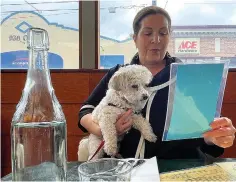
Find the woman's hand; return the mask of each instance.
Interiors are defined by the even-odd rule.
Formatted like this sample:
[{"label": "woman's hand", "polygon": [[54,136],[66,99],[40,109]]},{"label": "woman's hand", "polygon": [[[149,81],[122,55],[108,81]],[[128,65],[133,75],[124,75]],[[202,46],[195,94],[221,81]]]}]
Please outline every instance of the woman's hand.
[{"label": "woman's hand", "polygon": [[130,130],[133,123],[134,122],[130,119],[131,113],[132,115],[132,111],[130,108],[128,111],[124,113],[119,115],[117,121],[115,125],[116,125],[117,134],[120,135],[124,134],[125,133],[129,130]]},{"label": "woman's hand", "polygon": [[204,133],[203,135],[204,139],[207,144],[212,144],[212,143],[218,146],[223,148],[227,148],[233,145],[235,137],[235,134],[236,130],[232,123],[232,122],[229,118],[221,117],[223,118],[218,118],[214,120],[211,124],[211,126],[212,130],[209,131]]}]

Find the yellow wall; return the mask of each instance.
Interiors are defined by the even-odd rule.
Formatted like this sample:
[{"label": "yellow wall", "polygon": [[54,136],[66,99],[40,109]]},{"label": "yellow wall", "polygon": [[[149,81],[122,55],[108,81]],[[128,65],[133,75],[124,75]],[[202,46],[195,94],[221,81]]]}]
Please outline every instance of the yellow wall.
[{"label": "yellow wall", "polygon": [[[17,30],[15,27],[24,21],[31,25],[31,26],[36,27],[42,28],[48,31],[50,42],[50,48],[49,52],[51,52],[60,55],[64,61],[64,69],[69,69],[73,68],[75,69],[79,68],[79,32],[74,30],[66,29],[59,27],[55,25],[50,25],[43,19],[39,16],[35,14],[31,13],[19,13],[12,16],[5,21],[1,25],[1,31],[2,35],[1,40],[1,53],[5,52],[21,50],[27,50],[26,45],[23,41],[23,37],[25,34]],[[9,35],[13,35],[20,36],[20,41],[9,41]]]},{"label": "yellow wall", "polygon": [[107,40],[101,38],[100,40],[100,44],[102,47],[102,48],[100,47],[100,54],[103,55],[124,55],[124,61],[125,63],[129,63],[132,58],[137,51],[134,44],[133,40],[129,40],[124,42],[118,42]]}]

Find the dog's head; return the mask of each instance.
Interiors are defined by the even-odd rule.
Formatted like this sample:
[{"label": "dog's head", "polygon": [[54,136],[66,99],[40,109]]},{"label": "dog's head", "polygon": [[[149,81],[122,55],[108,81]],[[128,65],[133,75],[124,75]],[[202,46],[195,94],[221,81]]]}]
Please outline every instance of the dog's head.
[{"label": "dog's head", "polygon": [[152,75],[150,71],[145,67],[140,65],[130,65],[122,67],[111,77],[111,78],[108,85],[108,88],[116,91],[122,99],[126,101],[127,105],[130,106],[137,111],[142,109],[145,105],[149,97],[149,93],[147,87],[150,82],[152,79]]}]

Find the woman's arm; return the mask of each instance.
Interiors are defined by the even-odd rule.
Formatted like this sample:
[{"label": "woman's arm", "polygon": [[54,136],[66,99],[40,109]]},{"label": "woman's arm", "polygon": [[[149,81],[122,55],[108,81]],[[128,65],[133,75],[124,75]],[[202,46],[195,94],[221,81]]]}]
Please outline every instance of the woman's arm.
[{"label": "woman's arm", "polygon": [[81,118],[80,123],[88,132],[97,136],[102,136],[101,130],[98,124],[94,122],[92,118],[92,114],[91,113],[86,115],[85,115]]}]

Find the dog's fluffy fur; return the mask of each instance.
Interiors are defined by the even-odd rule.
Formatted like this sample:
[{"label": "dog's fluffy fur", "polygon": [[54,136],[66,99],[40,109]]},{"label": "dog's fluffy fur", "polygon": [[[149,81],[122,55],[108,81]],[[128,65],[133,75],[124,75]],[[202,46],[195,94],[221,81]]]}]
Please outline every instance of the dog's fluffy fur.
[{"label": "dog's fluffy fur", "polygon": [[157,138],[153,132],[149,122],[144,119],[141,114],[137,113],[142,110],[146,103],[149,96],[147,86],[150,82],[152,78],[152,74],[146,67],[139,65],[129,65],[120,68],[111,78],[108,85],[108,90],[105,96],[94,110],[92,114],[93,120],[98,123],[100,127],[102,132],[103,138],[100,138],[92,134],[90,134],[88,138],[84,139],[80,142],[79,149],[78,153],[79,161],[85,161],[91,158],[99,146],[102,140],[105,140],[104,149],[99,151],[93,159],[103,158],[104,151],[109,155],[114,156],[117,154],[118,150],[118,137],[116,129],[115,124],[119,115],[123,113],[128,109],[132,109],[133,113],[130,118],[133,120],[133,127],[141,132],[141,133],[145,139],[151,142],[155,142]]}]

